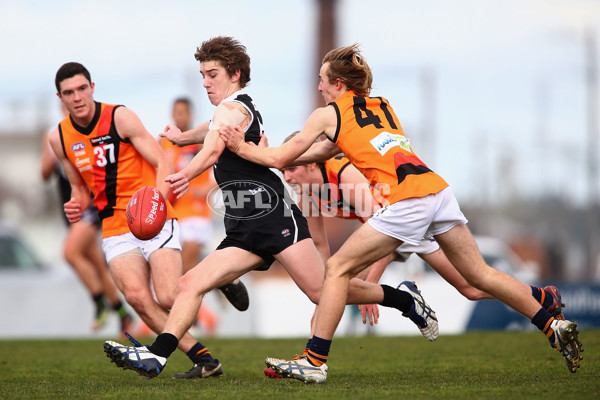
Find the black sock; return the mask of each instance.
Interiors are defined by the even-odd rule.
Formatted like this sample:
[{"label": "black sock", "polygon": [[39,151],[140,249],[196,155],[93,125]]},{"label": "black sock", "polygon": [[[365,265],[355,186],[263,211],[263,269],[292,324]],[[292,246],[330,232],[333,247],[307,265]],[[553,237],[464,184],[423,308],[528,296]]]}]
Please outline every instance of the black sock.
[{"label": "black sock", "polygon": [[405,313],[409,312],[414,304],[413,296],[404,291],[396,289],[387,285],[381,285],[384,293],[383,301],[379,304],[385,307],[390,307],[395,308]]},{"label": "black sock", "polygon": [[129,314],[121,301],[116,302],[118,303],[112,305],[112,309],[118,314],[120,318],[123,318]]},{"label": "black sock", "polygon": [[99,316],[102,311],[106,308],[103,298],[104,298],[104,294],[102,292],[100,293],[92,296],[93,301],[96,308],[96,316]]},{"label": "black sock", "polygon": [[310,338],[309,338],[306,345],[304,350],[303,355],[307,355],[312,341],[312,337]]},{"label": "black sock", "polygon": [[549,328],[554,319],[548,312],[545,308],[541,308],[534,316],[531,320],[532,325],[533,324],[548,337],[551,338],[554,331]]},{"label": "black sock", "polygon": [[316,366],[320,366],[327,362],[329,352],[332,341],[313,336],[311,339],[310,349],[308,350],[307,359],[309,363]]},{"label": "black sock", "polygon": [[196,364],[197,364],[203,360],[215,361],[211,354],[206,347],[199,342],[198,342],[186,353],[190,360]]},{"label": "black sock", "polygon": [[530,286],[532,290],[532,296],[546,309],[547,309],[552,305],[554,300],[552,296],[550,295],[542,288],[531,286]]},{"label": "black sock", "polygon": [[173,335],[169,333],[162,333],[158,335],[155,341],[152,345],[148,346],[148,350],[157,355],[163,357],[167,358],[177,349],[178,343],[178,339]]}]

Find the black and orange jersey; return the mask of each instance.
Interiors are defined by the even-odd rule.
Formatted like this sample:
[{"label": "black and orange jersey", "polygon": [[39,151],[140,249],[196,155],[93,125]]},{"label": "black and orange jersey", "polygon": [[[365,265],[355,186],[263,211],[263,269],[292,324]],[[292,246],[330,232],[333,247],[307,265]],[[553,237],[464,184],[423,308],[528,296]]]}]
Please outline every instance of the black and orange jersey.
[{"label": "black and orange jersey", "polygon": [[440,176],[429,169],[414,153],[392,108],[383,97],[359,97],[352,91],[347,91],[334,102],[329,104],[335,108],[337,116],[337,127],[333,141],[358,170],[366,177],[372,187],[375,199],[383,205],[393,203],[404,199],[422,197],[439,192],[449,185]]},{"label": "black and orange jersey", "polygon": [[[68,116],[59,123],[59,134],[64,154],[82,177],[94,196],[93,204],[98,210],[102,223],[102,237],[109,237],[129,232],[125,213],[127,205],[132,195],[140,188],[144,186],[156,186],[156,170],[137,150],[129,140],[122,139],[118,134],[114,122],[114,112],[119,106],[95,102],[96,111],[91,123],[86,127],[79,126]],[[172,206],[167,202],[167,218],[174,218],[174,212]]]},{"label": "black and orange jersey", "polygon": [[318,164],[323,178],[324,184],[318,191],[309,190],[307,194],[312,202],[318,209],[322,215],[336,217],[340,217],[346,219],[362,219],[356,212],[354,208],[351,204],[344,200],[343,190],[340,184],[340,177],[345,168],[352,164],[346,157],[337,157],[328,160],[321,164]]}]

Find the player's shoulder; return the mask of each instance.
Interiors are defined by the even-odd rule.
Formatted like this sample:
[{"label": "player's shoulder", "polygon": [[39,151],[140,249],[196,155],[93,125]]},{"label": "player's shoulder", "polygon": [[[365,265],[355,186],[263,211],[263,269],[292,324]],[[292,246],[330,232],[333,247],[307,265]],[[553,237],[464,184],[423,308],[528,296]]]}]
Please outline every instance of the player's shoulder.
[{"label": "player's shoulder", "polygon": [[247,112],[246,108],[241,102],[233,100],[230,100],[222,102],[215,108],[217,109],[226,111],[230,111],[239,110],[246,113]]},{"label": "player's shoulder", "polygon": [[134,111],[123,105],[112,105],[113,108],[114,106],[113,116],[115,119],[115,121],[134,117],[137,118],[137,114]]},{"label": "player's shoulder", "polygon": [[53,141],[58,141],[59,139],[59,129],[58,125],[48,130],[46,135],[48,142],[49,140],[52,144]]},{"label": "player's shoulder", "polygon": [[236,115],[243,114],[245,119],[250,119],[252,111],[247,104],[239,99],[238,100],[239,95],[238,97],[230,99],[219,104],[216,109],[215,113],[219,112],[222,114]]},{"label": "player's shoulder", "polygon": [[326,106],[315,109],[311,114],[306,122],[305,126],[319,135],[324,134],[331,139],[335,135],[338,119],[337,114],[334,108],[330,106]]},{"label": "player's shoulder", "polygon": [[251,117],[249,110],[239,102],[231,101],[227,101],[225,102],[221,102],[216,108],[212,118],[213,126],[216,129],[224,124],[235,126],[240,126],[244,129],[250,123]]},{"label": "player's shoulder", "polygon": [[311,114],[309,118],[310,119],[320,123],[320,124],[327,125],[335,124],[337,121],[337,113],[335,108],[331,105],[327,105],[327,106],[316,108]]},{"label": "player's shoulder", "polygon": [[123,138],[131,138],[147,132],[139,116],[132,110],[122,105],[115,106],[113,117],[113,122],[119,135]]}]

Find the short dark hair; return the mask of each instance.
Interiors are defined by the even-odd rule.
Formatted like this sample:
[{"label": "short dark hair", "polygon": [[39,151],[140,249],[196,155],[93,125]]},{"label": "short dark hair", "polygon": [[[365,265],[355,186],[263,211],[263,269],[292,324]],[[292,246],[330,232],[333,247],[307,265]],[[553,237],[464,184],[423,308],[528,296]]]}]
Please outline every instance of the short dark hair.
[{"label": "short dark hair", "polygon": [[173,102],[173,107],[175,104],[182,103],[186,105],[187,105],[190,110],[193,110],[193,104],[190,98],[182,96],[183,97],[177,97]]},{"label": "short dark hair", "polygon": [[195,57],[199,62],[214,61],[218,61],[231,78],[239,69],[240,72],[240,78],[239,82],[241,87],[244,88],[250,80],[250,58],[246,52],[246,47],[232,37],[219,36],[203,42],[196,52]]},{"label": "short dark hair", "polygon": [[58,70],[55,77],[55,85],[58,93],[60,93],[60,83],[65,80],[73,77],[81,73],[91,84],[91,76],[89,72],[82,64],[75,62],[69,62],[62,65]]}]

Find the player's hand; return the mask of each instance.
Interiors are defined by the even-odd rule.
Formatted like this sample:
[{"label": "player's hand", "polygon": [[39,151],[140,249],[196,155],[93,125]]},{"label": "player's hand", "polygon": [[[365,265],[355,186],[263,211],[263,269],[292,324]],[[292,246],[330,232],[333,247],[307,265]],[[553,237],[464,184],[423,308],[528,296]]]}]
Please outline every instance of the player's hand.
[{"label": "player's hand", "polygon": [[70,223],[74,223],[80,221],[82,213],[81,206],[78,200],[74,196],[66,203],[64,203],[64,211],[67,218]]},{"label": "player's hand", "polygon": [[168,140],[175,145],[179,145],[177,143],[178,136],[182,133],[180,129],[176,126],[172,124],[168,124],[163,132],[160,132],[159,135],[160,137],[164,137]]},{"label": "player's hand", "polygon": [[363,324],[367,324],[367,318],[366,320],[367,314],[369,318],[369,322],[371,326],[378,323],[379,313],[378,306],[375,304],[370,304],[368,305],[359,305],[359,310],[362,317],[362,320]]},{"label": "player's hand", "polygon": [[178,200],[177,195],[173,192],[175,191],[170,190],[169,193],[167,200],[172,204],[170,205],[175,205],[176,201]]},{"label": "player's hand", "polygon": [[258,144],[258,147],[269,147],[268,140],[268,138],[263,134],[260,135],[260,140]]},{"label": "player's hand", "polygon": [[244,142],[244,134],[243,130],[239,127],[235,127],[235,128],[230,125],[221,125],[219,132],[221,139],[225,142],[228,149],[233,152],[236,153]]},{"label": "player's hand", "polygon": [[165,178],[165,182],[169,182],[173,193],[177,195],[177,199],[181,198],[189,189],[189,182],[187,177],[181,172],[177,172],[177,173],[170,175]]}]

